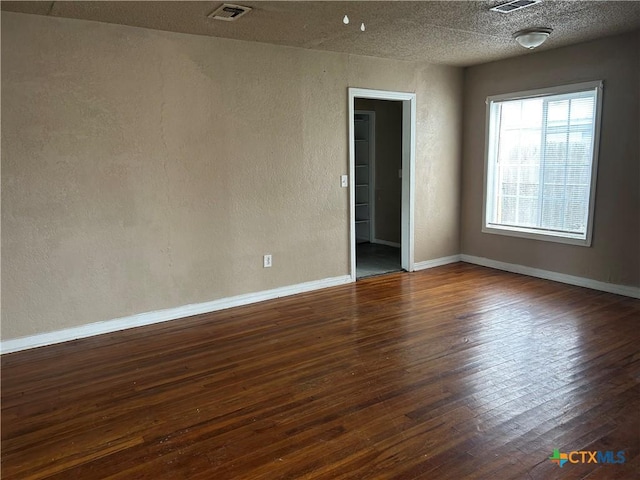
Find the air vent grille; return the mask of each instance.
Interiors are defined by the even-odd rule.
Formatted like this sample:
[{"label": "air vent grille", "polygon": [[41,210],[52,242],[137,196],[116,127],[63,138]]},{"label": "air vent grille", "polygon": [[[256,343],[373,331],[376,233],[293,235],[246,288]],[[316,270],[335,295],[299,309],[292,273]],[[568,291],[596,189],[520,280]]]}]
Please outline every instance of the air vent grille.
[{"label": "air vent grille", "polygon": [[495,6],[489,10],[504,13],[508,13],[537,4],[541,2],[541,0],[512,0],[514,1]]},{"label": "air vent grille", "polygon": [[227,4],[223,4],[210,14],[209,13],[208,17],[218,20],[229,21],[234,21],[236,20],[251,10],[251,8],[249,7],[232,4]]}]

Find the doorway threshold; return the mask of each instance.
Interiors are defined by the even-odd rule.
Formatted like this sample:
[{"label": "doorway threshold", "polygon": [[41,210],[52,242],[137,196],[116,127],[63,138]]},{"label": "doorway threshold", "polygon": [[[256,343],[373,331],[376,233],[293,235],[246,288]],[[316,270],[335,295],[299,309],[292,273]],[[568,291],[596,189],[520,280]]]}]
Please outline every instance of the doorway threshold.
[{"label": "doorway threshold", "polygon": [[386,245],[366,242],[368,243],[360,243],[356,245],[356,279],[360,279],[384,274],[402,271],[401,262],[401,252],[400,248]]}]

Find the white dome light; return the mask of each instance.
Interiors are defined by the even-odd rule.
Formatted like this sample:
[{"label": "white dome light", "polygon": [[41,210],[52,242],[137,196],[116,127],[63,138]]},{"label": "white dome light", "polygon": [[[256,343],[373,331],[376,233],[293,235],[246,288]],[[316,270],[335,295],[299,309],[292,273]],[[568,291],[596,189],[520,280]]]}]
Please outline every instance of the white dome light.
[{"label": "white dome light", "polygon": [[537,47],[543,44],[547,39],[552,31],[552,29],[548,28],[534,28],[530,29],[527,29],[517,32],[513,35],[516,41],[523,47],[528,49],[532,49]]}]

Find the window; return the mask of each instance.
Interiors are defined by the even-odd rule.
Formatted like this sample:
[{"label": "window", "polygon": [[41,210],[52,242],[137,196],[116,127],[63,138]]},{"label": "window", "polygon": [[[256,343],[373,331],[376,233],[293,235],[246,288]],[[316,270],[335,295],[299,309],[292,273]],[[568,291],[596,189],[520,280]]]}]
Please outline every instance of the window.
[{"label": "window", "polygon": [[599,133],[602,82],[590,82],[561,87],[489,97],[487,101],[487,147],[485,169],[485,198],[483,232],[525,237],[588,246],[591,242]]}]

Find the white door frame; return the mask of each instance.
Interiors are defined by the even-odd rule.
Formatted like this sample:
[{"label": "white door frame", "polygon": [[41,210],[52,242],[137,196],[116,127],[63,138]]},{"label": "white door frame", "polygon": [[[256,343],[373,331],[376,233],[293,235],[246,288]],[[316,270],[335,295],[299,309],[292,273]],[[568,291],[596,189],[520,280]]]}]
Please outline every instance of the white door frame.
[{"label": "white door frame", "polygon": [[414,213],[415,181],[415,169],[416,105],[416,94],[412,93],[353,88],[348,88],[349,136],[349,174],[350,196],[350,276],[352,281],[356,281],[355,196],[355,153],[354,128],[355,98],[361,98],[396,101],[402,101],[403,108],[402,141],[402,197],[401,230],[401,267],[408,272],[414,271]]}]

